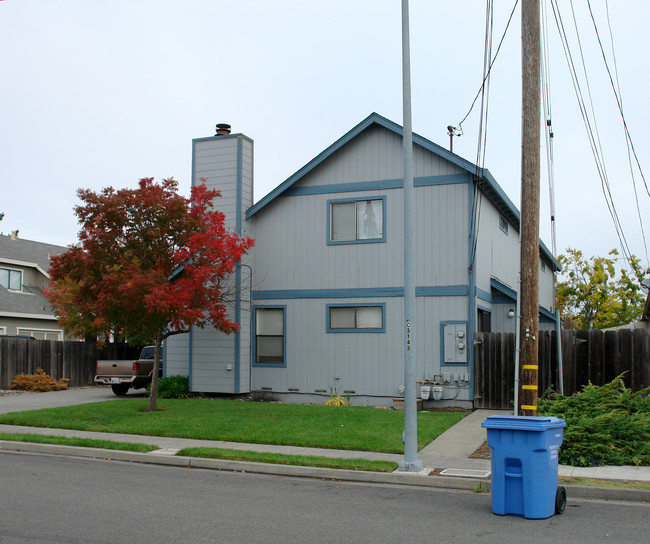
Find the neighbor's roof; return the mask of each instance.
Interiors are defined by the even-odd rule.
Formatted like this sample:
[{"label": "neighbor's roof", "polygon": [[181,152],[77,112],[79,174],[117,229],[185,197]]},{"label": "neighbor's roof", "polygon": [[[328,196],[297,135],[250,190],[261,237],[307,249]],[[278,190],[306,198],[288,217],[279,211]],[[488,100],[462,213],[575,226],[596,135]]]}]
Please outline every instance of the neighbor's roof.
[{"label": "neighbor's roof", "polygon": [[[253,216],[297,183],[304,177],[336,152],[362,133],[374,126],[380,126],[400,136],[404,134],[401,126],[376,113],[373,113],[331,145],[290,177],[247,210],[246,215],[247,219]],[[519,231],[520,227],[520,212],[506,194],[489,171],[476,165],[417,134],[413,133],[413,143],[458,166],[482,182],[481,187],[484,193],[504,217]],[[545,244],[540,240],[540,253],[558,270],[562,269],[559,264]]]},{"label": "neighbor's roof", "polygon": [[47,277],[49,277],[48,271],[50,266],[50,258],[67,251],[67,247],[17,238],[13,238],[8,235],[0,235],[0,263],[20,265],[21,266],[30,266],[36,268]]}]

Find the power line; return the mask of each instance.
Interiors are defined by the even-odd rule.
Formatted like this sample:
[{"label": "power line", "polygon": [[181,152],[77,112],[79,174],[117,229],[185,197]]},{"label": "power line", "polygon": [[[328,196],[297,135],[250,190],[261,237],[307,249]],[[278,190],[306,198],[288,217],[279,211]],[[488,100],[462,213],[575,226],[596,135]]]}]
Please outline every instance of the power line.
[{"label": "power line", "polygon": [[[629,263],[631,255],[616,209],[611,192],[595,120],[595,115],[592,102],[593,127],[587,109],[574,62],[570,49],[566,32],[556,0],[551,0],[554,16],[569,69],[569,71],[581,114],[595,161],[596,166],[601,182],[601,186],[609,213],[612,218],[624,257]],[[581,44],[580,49],[584,75],[588,87],[588,79]],[[571,1],[571,7],[579,45],[580,39]],[[589,91],[590,101],[591,96]]]}]

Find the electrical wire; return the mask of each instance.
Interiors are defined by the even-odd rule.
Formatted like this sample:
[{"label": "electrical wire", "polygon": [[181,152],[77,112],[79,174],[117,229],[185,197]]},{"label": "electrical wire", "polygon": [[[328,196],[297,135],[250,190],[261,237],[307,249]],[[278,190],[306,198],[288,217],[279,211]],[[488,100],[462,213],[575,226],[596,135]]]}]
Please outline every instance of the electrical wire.
[{"label": "electrical wire", "polygon": [[[557,2],[557,0],[550,0],[564,52],[580,111],[601,182],[601,186],[609,213],[613,221],[622,252],[626,262],[631,262],[631,254],[613,199],[606,170],[596,124],[593,102],[591,102],[593,122],[590,118],[580,84],[572,54],[569,45],[567,35]],[[582,60],[584,75],[588,89],[588,79],[573,7],[573,1],[571,7]],[[591,95],[589,90],[589,97],[591,101]]]},{"label": "electrical wire", "polygon": [[462,125],[471,113],[478,99],[482,92],[487,79],[491,72],[492,67],[497,58],[513,17],[516,8],[518,4],[518,0],[515,0],[515,2],[512,9],[505,28],[500,40],[497,50],[492,60],[491,61],[486,75],[484,72],[484,77],[481,85],[472,102],[468,112],[458,124],[458,129],[462,136]]},{"label": "electrical wire", "polygon": [[605,53],[596,22],[591,7],[591,1],[587,0],[591,18],[604,62],[617,103],[622,120],[624,129],[628,160],[628,164],[632,181],[637,212],[642,236],[643,240],[646,259],[646,266],[649,266],[648,249],[643,220],[640,207],[636,181],[632,159],[633,154],[647,193],[650,195],[644,174],[635,151],[633,152],[633,143],[627,127],[627,124],[623,110],[622,92],[621,91],[613,35],[609,13],[609,5],[607,0],[605,2],[607,22],[611,47],[612,58],[616,83],[615,87]]},{"label": "electrical wire", "polygon": [[475,176],[479,181],[474,184],[474,194],[470,230],[474,237],[469,259],[469,270],[473,268],[476,256],[478,241],[478,230],[482,205],[482,191],[480,187],[480,181],[483,176],[487,138],[489,91],[490,77],[492,61],[492,42],[494,23],[494,9],[493,0],[486,0],[486,22],[484,44],[483,75],[483,83],[480,90],[481,98],[481,112],[478,133],[476,159],[475,163],[476,167]]}]

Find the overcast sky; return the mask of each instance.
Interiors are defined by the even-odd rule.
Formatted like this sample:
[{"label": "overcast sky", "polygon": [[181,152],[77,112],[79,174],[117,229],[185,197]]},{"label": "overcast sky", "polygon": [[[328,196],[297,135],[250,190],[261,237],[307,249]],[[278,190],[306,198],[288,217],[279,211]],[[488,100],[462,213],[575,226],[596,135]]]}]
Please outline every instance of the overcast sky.
[{"label": "overcast sky", "polygon": [[[21,238],[65,245],[75,243],[78,229],[73,212],[77,188],[134,187],[140,177],[176,177],[185,195],[190,190],[191,138],[213,136],[215,123],[224,122],[255,140],[255,201],[269,192],[373,111],[402,125],[400,0],[267,1],[263,0],[5,0],[0,2],[0,47],[2,51],[0,97],[0,211],[5,213],[0,232],[19,229]],[[457,125],[466,114],[481,84],[485,35],[485,0],[450,1],[410,0],[413,131],[447,148],[447,125]],[[600,256],[620,245],[608,210],[552,14],[548,29],[552,112],[553,116],[558,250],[575,247]],[[645,260],[646,254],[621,120],[585,1],[573,1],[611,192],[630,250]],[[491,76],[485,164],[513,202],[520,207],[521,118],[520,11],[518,7]],[[648,29],[650,1],[610,1],[610,22],[625,117],[641,166],[650,172]],[[476,163],[479,119],[478,104],[463,125],[464,135],[454,141],[454,152]],[[586,100],[588,96],[568,0],[558,1]],[[590,1],[612,72],[614,67],[604,0]],[[494,17],[494,51],[502,34],[515,0],[497,0]],[[541,238],[550,246],[548,183],[545,164],[542,170]],[[650,199],[639,173],[635,170],[639,209],[650,230]]]}]

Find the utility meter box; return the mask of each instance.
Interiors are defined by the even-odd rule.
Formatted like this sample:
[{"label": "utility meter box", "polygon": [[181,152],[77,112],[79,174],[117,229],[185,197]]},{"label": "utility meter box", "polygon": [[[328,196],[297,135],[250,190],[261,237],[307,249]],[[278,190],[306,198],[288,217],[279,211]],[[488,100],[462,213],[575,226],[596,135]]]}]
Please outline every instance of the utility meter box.
[{"label": "utility meter box", "polygon": [[468,359],[468,348],[467,327],[467,323],[449,323],[443,325],[444,359],[444,363],[467,363]]}]

